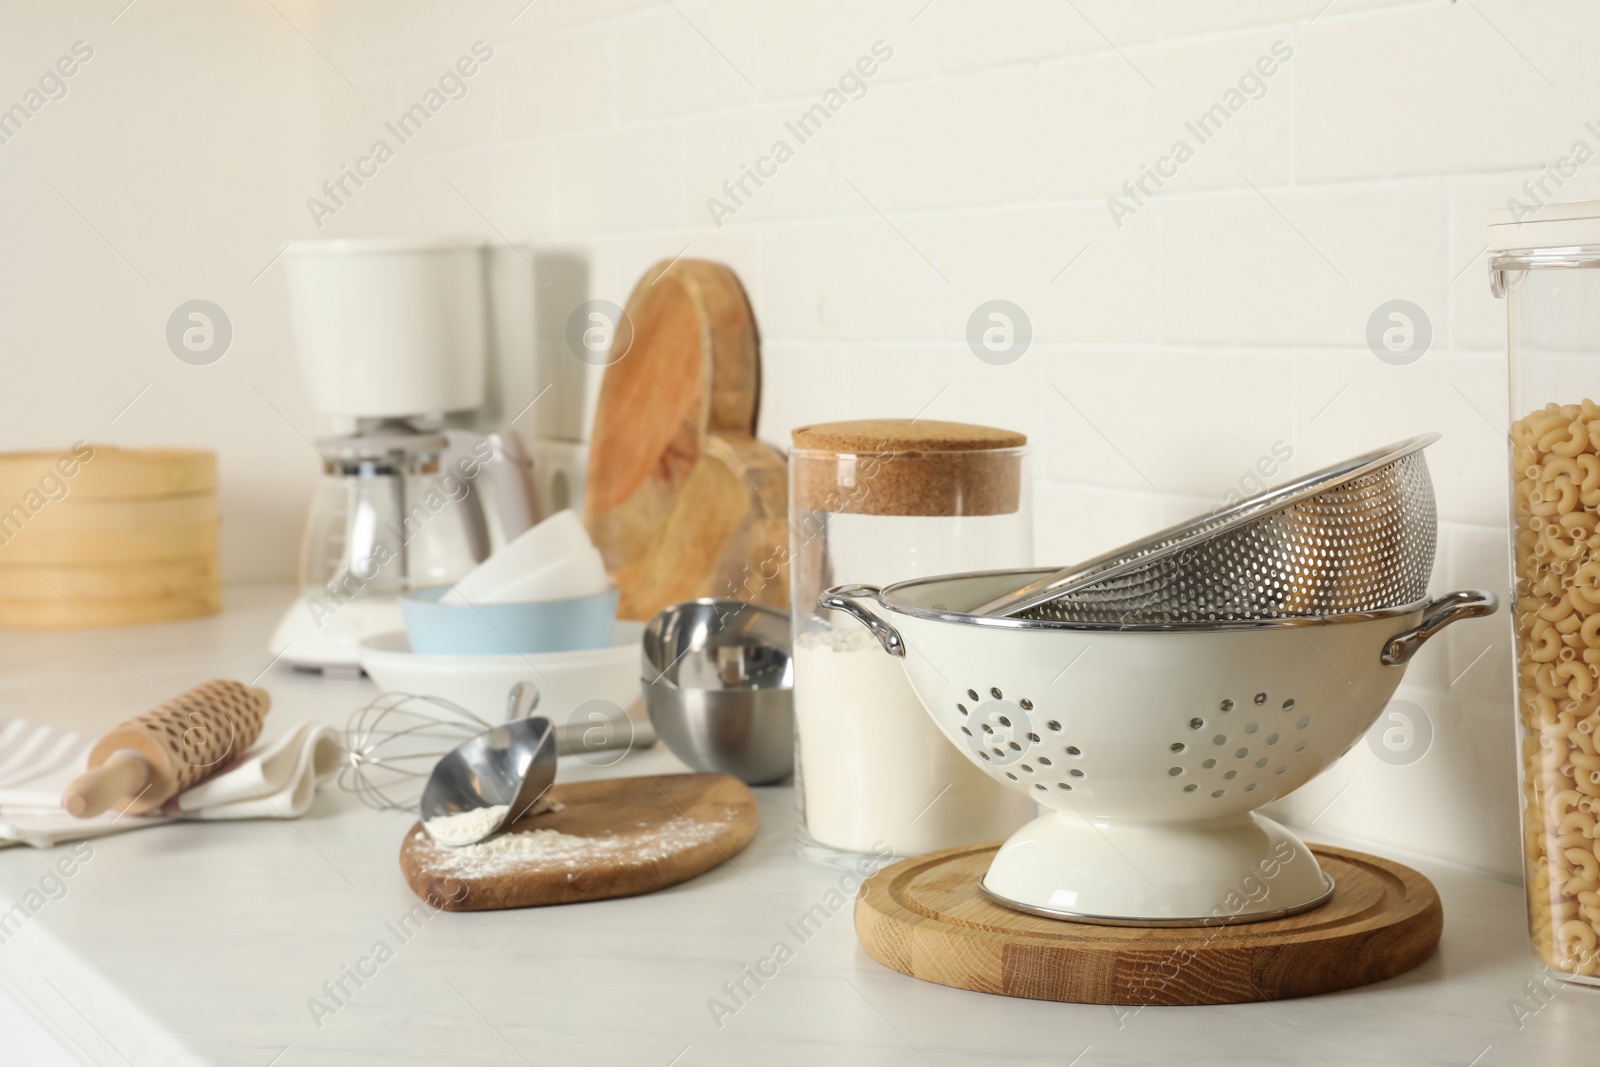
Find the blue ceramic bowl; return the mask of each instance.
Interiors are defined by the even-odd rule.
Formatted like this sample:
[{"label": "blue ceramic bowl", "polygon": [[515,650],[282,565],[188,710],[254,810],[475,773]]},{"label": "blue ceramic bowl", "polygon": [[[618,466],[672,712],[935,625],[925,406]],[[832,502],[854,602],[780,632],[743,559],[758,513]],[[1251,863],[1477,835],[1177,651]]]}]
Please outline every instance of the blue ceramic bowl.
[{"label": "blue ceramic bowl", "polygon": [[450,587],[440,586],[405,593],[400,600],[411,651],[425,655],[481,655],[559,652],[608,647],[610,642],[620,596],[615,586],[600,594],[569,599],[535,602],[453,605],[438,602]]}]

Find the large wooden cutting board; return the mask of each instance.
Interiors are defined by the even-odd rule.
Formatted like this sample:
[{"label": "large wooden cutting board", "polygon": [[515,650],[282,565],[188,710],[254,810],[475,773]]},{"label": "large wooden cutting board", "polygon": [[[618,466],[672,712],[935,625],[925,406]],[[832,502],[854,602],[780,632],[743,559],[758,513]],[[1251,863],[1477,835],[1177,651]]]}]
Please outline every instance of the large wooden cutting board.
[{"label": "large wooden cutting board", "polygon": [[540,906],[639,895],[685,881],[728,861],[753,838],[759,820],[755,797],[747,786],[729,775],[699,773],[610,779],[553,785],[547,795],[563,808],[523,818],[509,832],[549,829],[586,840],[558,851],[506,861],[439,845],[416,822],[407,833],[400,852],[401,869],[408,885],[419,897],[446,911],[469,911]]},{"label": "large wooden cutting board", "polygon": [[1190,927],[1127,927],[1092,925],[1025,914],[995,904],[977,888],[1000,843],[942,850],[905,860],[877,872],[865,882],[855,905],[856,932],[863,949],[881,964],[926,981],[975,991],[1044,1000],[1137,1006],[1219,1004],[1281,999],[1336,991],[1388,979],[1418,966],[1432,954],[1442,933],[1443,915],[1437,891],[1422,874],[1395,862],[1356,851],[1320,845],[1310,846],[1323,870],[1336,881],[1332,898],[1317,909],[1287,918],[1245,924]]},{"label": "large wooden cutting board", "polygon": [[627,322],[618,329],[599,397],[586,482],[585,522],[621,593],[619,615],[643,621],[670,604],[700,596],[735,597],[782,608],[788,600],[786,463],[779,451],[753,438],[759,406],[759,336],[751,309],[737,276],[723,264],[682,258],[655,264],[640,280],[627,304]]}]

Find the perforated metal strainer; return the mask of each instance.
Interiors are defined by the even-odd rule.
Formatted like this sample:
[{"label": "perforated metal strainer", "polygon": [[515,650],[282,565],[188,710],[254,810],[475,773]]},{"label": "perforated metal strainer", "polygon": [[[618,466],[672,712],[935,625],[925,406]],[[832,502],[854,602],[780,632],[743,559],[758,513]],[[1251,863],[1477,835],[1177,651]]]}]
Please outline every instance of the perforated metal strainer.
[{"label": "perforated metal strainer", "polygon": [[1426,597],[1437,541],[1436,499],[1422,450],[1439,438],[1430,433],[1355,457],[1039,580],[975,609],[973,614],[1054,621],[1175,625],[1337,615],[1411,604]]}]

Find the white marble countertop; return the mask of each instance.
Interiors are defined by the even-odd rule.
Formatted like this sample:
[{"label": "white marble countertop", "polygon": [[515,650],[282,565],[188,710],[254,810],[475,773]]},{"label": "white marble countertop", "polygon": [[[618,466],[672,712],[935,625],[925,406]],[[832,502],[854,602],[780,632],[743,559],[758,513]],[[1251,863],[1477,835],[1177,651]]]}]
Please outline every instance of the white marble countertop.
[{"label": "white marble countertop", "polygon": [[[517,1064],[767,1065],[833,1062],[894,1065],[1313,1064],[1497,1065],[1594,1064],[1600,1056],[1600,993],[1542,980],[1526,946],[1521,887],[1446,865],[1401,856],[1432,878],[1445,902],[1446,930],[1437,955],[1405,977],[1346,993],[1268,1004],[1137,1010],[1032,1002],[947,989],[878,966],[857,946],[847,908],[803,944],[785,926],[823,898],[840,874],[795,856],[792,789],[759,788],[762,828],[746,852],[696,880],[644,897],[521,911],[436,915],[402,943],[388,927],[418,903],[399,877],[397,850],[410,816],[370,811],[337,790],[325,791],[308,817],[293,823],[173,824],[101,840],[22,930],[1,944],[0,1064],[49,1062],[44,1051],[18,1052],[19,1011],[63,1046],[59,1061],[112,1065]],[[96,731],[209,676],[253,678],[267,666],[266,636],[290,594],[284,589],[232,589],[221,618],[151,628],[0,637],[0,712]],[[260,680],[273,693],[275,729],[306,718],[337,723],[374,693],[368,681],[316,679],[273,667]],[[0,912],[37,887],[66,848],[0,850]],[[708,1003],[781,939],[795,957],[719,1026]],[[307,1001],[384,939],[394,952],[335,1014],[315,1019]],[[658,746],[601,771],[564,758],[562,777],[669,772],[683,768]]]}]

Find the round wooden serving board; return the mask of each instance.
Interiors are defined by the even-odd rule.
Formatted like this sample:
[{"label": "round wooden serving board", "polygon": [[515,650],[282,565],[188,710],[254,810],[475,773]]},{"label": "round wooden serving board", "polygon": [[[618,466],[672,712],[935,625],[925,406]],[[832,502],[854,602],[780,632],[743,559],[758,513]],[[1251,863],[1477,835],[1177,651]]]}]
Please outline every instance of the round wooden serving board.
[{"label": "round wooden serving board", "polygon": [[785,610],[788,606],[787,467],[782,453],[755,438],[760,389],[759,333],[744,289],[731,268],[710,261],[682,259],[657,263],[637,283],[616,334],[595,410],[585,489],[586,525],[620,593],[619,618],[644,621],[672,604],[702,596],[737,598]]},{"label": "round wooden serving board", "polygon": [[1392,978],[1420,964],[1432,953],[1442,932],[1443,914],[1436,890],[1424,876],[1400,864],[1354,851],[1315,845],[1311,849],[1337,887],[1331,901],[1316,910],[1289,918],[1249,924],[1175,928],[1097,926],[1036,917],[1004,908],[983,897],[977,885],[999,846],[995,843],[939,851],[895,863],[867,879],[855,904],[855,926],[862,947],[880,963],[914,977],[956,988],[1043,1000],[1136,1006],[1218,1004],[1280,999],[1331,992]]},{"label": "round wooden serving board", "polygon": [[512,832],[546,829],[589,840],[586,845],[510,860],[498,857],[477,858],[434,842],[417,822],[407,833],[400,852],[401,869],[408,885],[419,897],[446,911],[471,911],[551,905],[643,894],[682,882],[714,868],[742,850],[754,836],[759,813],[751,790],[732,776],[701,773],[609,779],[553,785],[547,795],[564,809],[527,816],[511,827]]}]

